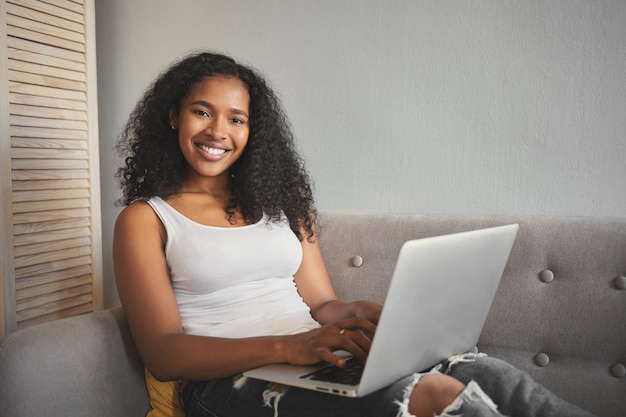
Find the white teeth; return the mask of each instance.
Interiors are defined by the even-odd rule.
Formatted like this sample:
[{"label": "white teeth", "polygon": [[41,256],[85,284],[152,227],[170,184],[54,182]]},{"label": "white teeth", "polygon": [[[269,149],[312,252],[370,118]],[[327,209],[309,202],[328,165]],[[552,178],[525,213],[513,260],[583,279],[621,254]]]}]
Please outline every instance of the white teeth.
[{"label": "white teeth", "polygon": [[202,150],[210,154],[215,155],[220,155],[225,153],[227,151],[223,149],[213,148],[200,144],[197,146]]}]

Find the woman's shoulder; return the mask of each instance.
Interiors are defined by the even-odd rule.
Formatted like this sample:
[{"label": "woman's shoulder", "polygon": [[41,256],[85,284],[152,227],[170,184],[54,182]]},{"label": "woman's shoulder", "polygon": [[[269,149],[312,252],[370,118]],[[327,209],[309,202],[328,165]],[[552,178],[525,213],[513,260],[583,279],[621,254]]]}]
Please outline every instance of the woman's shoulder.
[{"label": "woman's shoulder", "polygon": [[119,214],[116,220],[114,230],[114,245],[121,241],[134,242],[139,238],[142,246],[146,246],[151,241],[158,242],[157,246],[162,247],[167,238],[167,234],[159,217],[148,203],[143,200],[137,200],[125,207]]},{"label": "woman's shoulder", "polygon": [[143,213],[147,211],[152,211],[150,204],[147,199],[139,199],[132,202],[125,207],[121,210],[120,215],[133,215],[136,213]]},{"label": "woman's shoulder", "polygon": [[121,211],[118,215],[116,222],[117,225],[135,226],[148,225],[154,224],[154,222],[159,222],[158,217],[147,200],[136,200],[121,210]]}]

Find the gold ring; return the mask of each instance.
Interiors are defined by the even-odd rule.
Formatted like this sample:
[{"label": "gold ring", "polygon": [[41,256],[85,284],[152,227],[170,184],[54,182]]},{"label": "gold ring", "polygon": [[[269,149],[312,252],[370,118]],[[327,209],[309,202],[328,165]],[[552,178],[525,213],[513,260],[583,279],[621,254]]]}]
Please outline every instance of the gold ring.
[{"label": "gold ring", "polygon": [[342,328],[339,333],[342,337],[343,336],[346,330],[345,328]]}]

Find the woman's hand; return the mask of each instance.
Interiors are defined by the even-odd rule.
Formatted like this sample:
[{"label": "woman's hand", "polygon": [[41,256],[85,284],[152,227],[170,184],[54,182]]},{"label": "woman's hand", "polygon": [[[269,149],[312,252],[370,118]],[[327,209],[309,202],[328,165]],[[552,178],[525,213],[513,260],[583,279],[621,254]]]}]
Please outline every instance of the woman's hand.
[{"label": "woman's hand", "polygon": [[364,318],[372,323],[377,325],[382,311],[382,305],[374,302],[368,301],[357,301],[349,304],[347,304],[353,308],[354,313],[353,313],[355,317]]},{"label": "woman's hand", "polygon": [[293,364],[304,365],[314,364],[321,361],[325,361],[339,367],[344,367],[346,360],[333,352],[341,349],[350,353],[364,363],[371,346],[371,341],[377,326],[369,319],[358,317],[352,317],[335,322],[307,332],[288,336],[285,342],[284,351],[286,361]]}]

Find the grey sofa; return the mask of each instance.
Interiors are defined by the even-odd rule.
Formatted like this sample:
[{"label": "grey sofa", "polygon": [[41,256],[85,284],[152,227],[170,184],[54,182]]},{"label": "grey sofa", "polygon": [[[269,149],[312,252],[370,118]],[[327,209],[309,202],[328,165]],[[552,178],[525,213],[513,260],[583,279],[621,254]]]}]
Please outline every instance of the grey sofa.
[{"label": "grey sofa", "polygon": [[[511,223],[520,223],[520,231],[479,342],[479,350],[503,359],[528,372],[536,379],[563,397],[603,417],[626,416],[626,218],[515,216],[422,215],[354,212],[323,212],[320,216],[322,250],[339,296],[345,300],[368,299],[382,302],[399,248],[405,240]],[[149,404],[143,382],[143,367],[137,355],[121,309],[117,308],[25,329],[11,335],[0,343],[0,417],[143,416]]]}]

